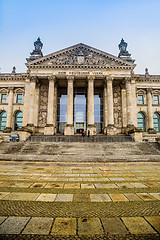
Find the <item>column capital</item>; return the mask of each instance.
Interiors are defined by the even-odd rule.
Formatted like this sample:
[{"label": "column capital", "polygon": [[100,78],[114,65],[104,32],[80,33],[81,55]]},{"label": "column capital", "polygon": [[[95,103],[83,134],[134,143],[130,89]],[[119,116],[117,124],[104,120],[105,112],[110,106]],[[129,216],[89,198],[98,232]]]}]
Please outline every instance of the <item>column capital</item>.
[{"label": "column capital", "polygon": [[56,80],[56,76],[54,75],[50,76],[48,78],[49,81],[55,81]]},{"label": "column capital", "polygon": [[148,93],[152,94],[152,90],[153,91],[151,87],[149,88],[147,88],[147,93]]},{"label": "column capital", "polygon": [[8,90],[9,92],[14,90],[14,87],[8,87]]},{"label": "column capital", "polygon": [[131,83],[131,77],[125,77],[125,83]]},{"label": "column capital", "polygon": [[36,76],[31,76],[29,77],[30,81],[31,82],[35,82],[35,84],[38,80],[38,77]]},{"label": "column capital", "polygon": [[95,76],[90,75],[92,76],[87,76],[87,79],[90,80],[95,80]]},{"label": "column capital", "polygon": [[114,77],[110,75],[109,75],[107,76],[106,77],[106,81],[108,82],[109,81],[113,81],[114,79]]},{"label": "column capital", "polygon": [[71,75],[67,75],[66,79],[67,77],[67,80],[72,80],[73,82],[75,77]]}]

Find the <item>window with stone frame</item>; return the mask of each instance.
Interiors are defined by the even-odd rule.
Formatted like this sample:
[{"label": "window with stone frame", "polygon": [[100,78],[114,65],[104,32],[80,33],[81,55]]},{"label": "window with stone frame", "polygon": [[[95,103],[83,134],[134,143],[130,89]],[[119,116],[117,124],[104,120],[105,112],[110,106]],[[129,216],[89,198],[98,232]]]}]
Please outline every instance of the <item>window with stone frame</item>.
[{"label": "window with stone frame", "polygon": [[158,105],[159,105],[159,95],[153,95],[153,104]]},{"label": "window with stone frame", "polygon": [[7,94],[1,94],[1,103],[6,103],[7,99]]},{"label": "window with stone frame", "polygon": [[22,103],[22,96],[24,95],[20,94],[17,94],[16,104],[17,103]]},{"label": "window with stone frame", "polygon": [[144,96],[142,95],[138,95],[138,104],[144,104]]}]

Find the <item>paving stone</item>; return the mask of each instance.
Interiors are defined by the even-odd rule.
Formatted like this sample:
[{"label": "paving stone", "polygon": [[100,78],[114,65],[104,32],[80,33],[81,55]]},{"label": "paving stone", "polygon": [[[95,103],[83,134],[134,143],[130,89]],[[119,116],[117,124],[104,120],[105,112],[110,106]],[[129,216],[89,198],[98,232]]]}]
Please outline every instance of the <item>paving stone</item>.
[{"label": "paving stone", "polygon": [[11,193],[9,192],[0,192],[0,201],[2,199],[9,194]]},{"label": "paving stone", "polygon": [[88,194],[75,194],[74,197],[74,202],[89,202],[90,201],[89,196]]},{"label": "paving stone", "polygon": [[92,202],[110,202],[111,200],[108,194],[90,194],[91,203]]},{"label": "paving stone", "polygon": [[56,202],[72,202],[73,200],[73,194],[57,194],[55,201]]},{"label": "paving stone", "polygon": [[81,180],[89,182],[93,182],[97,180],[93,178],[84,178]]},{"label": "paving stone", "polygon": [[124,223],[129,230],[131,234],[149,234],[156,233],[154,229],[148,224],[150,223],[147,223],[145,219],[141,217],[122,217],[122,219]]},{"label": "paving stone", "polygon": [[57,178],[56,182],[57,181],[61,182],[65,182],[69,181],[69,178]]},{"label": "paving stone", "polygon": [[113,202],[118,201],[130,201],[122,194],[109,194],[109,195],[111,198]]},{"label": "paving stone", "polygon": [[120,177],[118,178],[109,178],[110,181],[126,181],[126,179]]},{"label": "paving stone", "polygon": [[36,234],[41,235],[39,234],[45,235],[49,234],[53,220],[53,218],[41,217],[32,217],[31,219],[26,226],[22,233],[23,234]]},{"label": "paving stone", "polygon": [[27,222],[29,221],[30,217],[17,217],[11,216],[7,218],[0,226],[0,234],[20,234]]},{"label": "paving stone", "polygon": [[52,227],[51,234],[60,235],[76,235],[76,218],[56,218],[54,222],[53,229]]},{"label": "paving stone", "polygon": [[13,192],[11,193],[5,197],[4,198],[3,200],[15,200],[30,201],[34,201],[39,195],[39,193],[25,193]]},{"label": "paving stone", "polygon": [[118,218],[102,218],[101,220],[106,234],[107,233],[112,235],[121,234],[127,234],[128,232],[128,231],[125,226],[123,222]]},{"label": "paving stone", "polygon": [[145,216],[145,219],[157,230],[160,234],[160,216]]},{"label": "paving stone", "polygon": [[75,182],[73,181],[80,182],[82,181],[82,178],[69,178],[68,181],[72,181]]},{"label": "paving stone", "polygon": [[99,218],[79,218],[78,221],[78,234],[81,235],[96,235],[103,234],[103,229]]},{"label": "paving stone", "polygon": [[96,188],[118,188],[118,186],[117,185],[113,183],[114,184],[108,184],[110,183],[106,184],[100,183],[96,183],[94,184]]},{"label": "paving stone", "polygon": [[137,195],[145,201],[157,200],[155,198],[147,193],[137,193]]},{"label": "paving stone", "polygon": [[129,183],[116,183],[117,186],[124,189],[129,188],[135,188]]},{"label": "paving stone", "polygon": [[73,174],[65,174],[66,177],[79,177],[80,175],[76,173],[77,174],[71,173]]},{"label": "paving stone", "polygon": [[129,200],[130,201],[142,201],[142,199],[135,194],[133,193],[126,193],[124,194]]},{"label": "paving stone", "polygon": [[64,185],[64,189],[69,189],[72,188],[70,189],[74,188],[72,189],[79,188],[80,188],[80,183],[65,183]]},{"label": "paving stone", "polygon": [[150,188],[154,187],[152,188],[160,187],[159,184],[158,184],[154,182],[146,182],[148,183],[143,183],[148,187],[152,187]]},{"label": "paving stone", "polygon": [[35,183],[29,188],[43,188],[46,184],[47,183]]},{"label": "paving stone", "polygon": [[0,185],[0,187],[11,187],[15,185],[15,181],[14,183],[2,182]]},{"label": "paving stone", "polygon": [[47,184],[46,184],[45,188],[63,188],[63,185],[65,184],[61,183],[49,183]]},{"label": "paving stone", "polygon": [[147,188],[147,186],[141,183],[129,183],[132,185],[136,188]]},{"label": "paving stone", "polygon": [[91,189],[95,188],[94,184],[88,183],[84,184],[81,184],[81,188],[84,189],[86,189],[93,188]]},{"label": "paving stone", "polygon": [[12,187],[27,188],[31,186],[33,183],[21,182],[19,182],[14,185]]},{"label": "paving stone", "polygon": [[55,198],[56,198],[57,194],[40,194],[38,198],[37,197],[36,201],[41,201],[50,202],[54,202]]},{"label": "paving stone", "polygon": [[0,225],[3,221],[4,223],[5,218],[6,219],[8,218],[4,216],[0,216]]},{"label": "paving stone", "polygon": [[160,200],[160,193],[149,193],[150,195],[159,200]]}]

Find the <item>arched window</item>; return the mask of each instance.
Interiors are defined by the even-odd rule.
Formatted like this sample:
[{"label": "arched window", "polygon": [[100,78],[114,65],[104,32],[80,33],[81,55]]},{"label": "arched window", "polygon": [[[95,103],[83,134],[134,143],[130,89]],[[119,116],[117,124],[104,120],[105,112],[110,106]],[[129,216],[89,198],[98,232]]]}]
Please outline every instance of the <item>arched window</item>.
[{"label": "arched window", "polygon": [[14,129],[17,130],[18,128],[22,128],[23,120],[23,113],[20,111],[18,111],[15,115],[15,125]]},{"label": "arched window", "polygon": [[160,132],[160,114],[158,113],[154,113],[153,116],[154,129],[158,132],[159,130]]},{"label": "arched window", "polygon": [[6,127],[7,115],[8,114],[4,111],[0,113],[0,130],[4,130]]},{"label": "arched window", "polygon": [[143,130],[144,132],[145,130],[145,115],[143,113],[139,112],[137,116],[138,128],[139,129]]}]

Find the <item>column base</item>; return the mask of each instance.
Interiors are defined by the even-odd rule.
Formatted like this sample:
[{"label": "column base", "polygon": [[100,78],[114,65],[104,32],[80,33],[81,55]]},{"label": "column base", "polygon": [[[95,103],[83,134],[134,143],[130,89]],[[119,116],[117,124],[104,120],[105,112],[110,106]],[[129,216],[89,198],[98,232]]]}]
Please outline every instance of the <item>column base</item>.
[{"label": "column base", "polygon": [[44,129],[44,135],[54,135],[55,133],[55,127],[51,124],[47,124]]},{"label": "column base", "polygon": [[125,134],[128,135],[131,133],[135,132],[136,128],[133,124],[128,124],[125,128]]},{"label": "column base", "polygon": [[148,131],[149,134],[156,134],[157,133],[153,128],[149,128]]},{"label": "column base", "polygon": [[107,127],[104,127],[104,132],[103,130],[104,135],[107,135]]},{"label": "column base", "polygon": [[88,124],[87,129],[86,135],[88,135],[88,131],[90,131],[90,136],[92,136],[96,135],[96,126],[94,125],[89,125]]},{"label": "column base", "polygon": [[7,127],[2,131],[5,133],[11,133],[12,129],[11,127]]},{"label": "column base", "polygon": [[64,131],[64,135],[74,135],[74,126],[72,125],[67,124],[65,127]]},{"label": "column base", "polygon": [[36,128],[35,128],[34,124],[32,124],[28,123],[27,126],[23,127],[26,129],[31,133],[34,134],[36,132]]},{"label": "column base", "polygon": [[109,124],[106,129],[106,134],[110,136],[118,135],[117,134],[116,127],[114,125],[110,124]]}]

